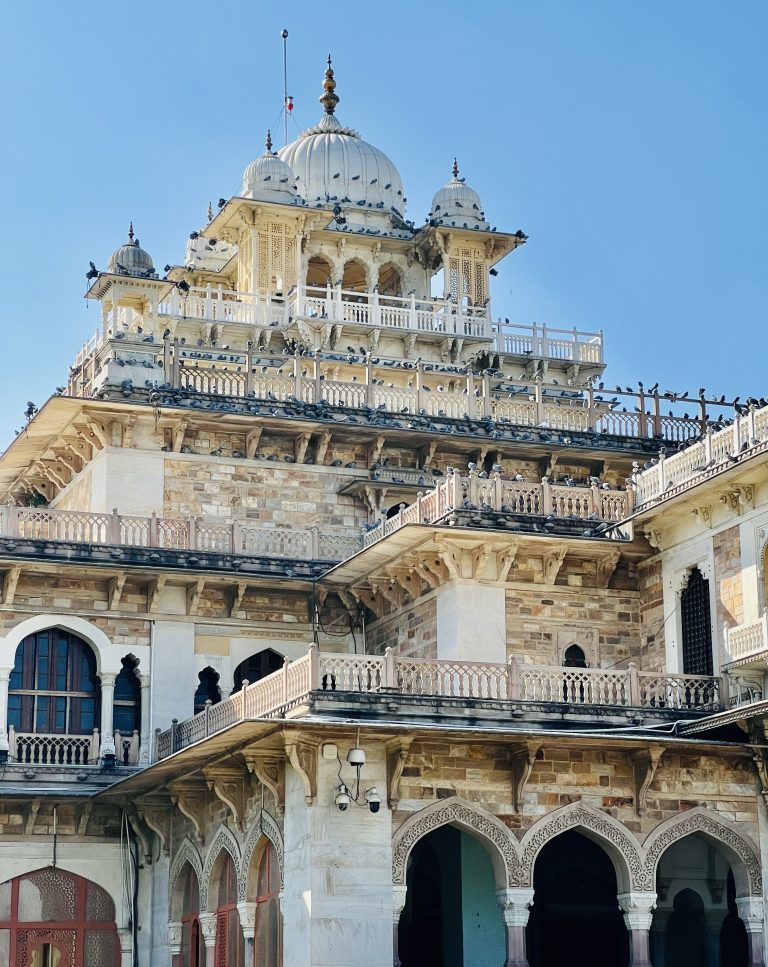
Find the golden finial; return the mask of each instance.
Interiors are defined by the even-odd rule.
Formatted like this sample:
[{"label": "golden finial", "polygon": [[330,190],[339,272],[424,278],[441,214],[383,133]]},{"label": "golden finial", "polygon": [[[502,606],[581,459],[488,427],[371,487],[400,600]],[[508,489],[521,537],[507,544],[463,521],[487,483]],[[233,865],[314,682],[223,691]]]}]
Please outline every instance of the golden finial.
[{"label": "golden finial", "polygon": [[271,132],[268,128],[266,135],[266,139],[265,144],[267,154],[271,154],[273,145],[271,137]]},{"label": "golden finial", "polygon": [[454,159],[452,169],[453,178],[456,179],[458,178],[459,170],[456,157]]},{"label": "golden finial", "polygon": [[207,213],[208,222],[210,223],[213,219],[214,215],[211,202],[209,202]]},{"label": "golden finial", "polygon": [[340,98],[335,92],[336,84],[332,67],[331,55],[329,54],[327,62],[328,66],[325,75],[325,79],[323,85],[324,93],[319,99],[324,108],[326,114],[333,115]]},{"label": "golden finial", "polygon": [[129,224],[128,237],[130,242],[132,243],[134,239],[134,230],[132,222],[132,220]]}]

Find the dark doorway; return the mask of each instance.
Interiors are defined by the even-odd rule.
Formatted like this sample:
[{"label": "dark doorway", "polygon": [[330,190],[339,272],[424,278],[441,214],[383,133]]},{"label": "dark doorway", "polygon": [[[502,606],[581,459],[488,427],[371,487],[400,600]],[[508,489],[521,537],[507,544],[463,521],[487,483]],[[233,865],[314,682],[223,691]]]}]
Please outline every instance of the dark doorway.
[{"label": "dark doorway", "polygon": [[709,583],[698,568],[694,568],[681,598],[682,649],[683,655],[683,672],[687,675],[711,676],[713,672],[711,621]]},{"label": "dark doorway", "polygon": [[283,656],[270,649],[265,650],[249,657],[236,668],[234,676],[234,693],[242,688],[243,681],[254,682],[282,668],[284,663]]},{"label": "dark doorway", "polygon": [[703,967],[709,963],[706,926],[703,900],[696,891],[687,888],[682,890],[674,897],[673,910],[667,925],[664,949],[666,967]]},{"label": "dark doorway", "polygon": [[739,917],[735,901],[735,883],[732,871],[729,870],[727,877],[727,907],[728,911],[723,921],[720,934],[720,967],[747,967],[749,960],[749,948],[745,925]]},{"label": "dark doorway", "polygon": [[607,855],[598,845],[577,832],[570,831],[560,835],[544,846],[536,860],[534,875],[534,900],[526,933],[527,955],[531,967],[627,967],[629,960],[629,940],[617,899],[617,882],[613,864]]}]

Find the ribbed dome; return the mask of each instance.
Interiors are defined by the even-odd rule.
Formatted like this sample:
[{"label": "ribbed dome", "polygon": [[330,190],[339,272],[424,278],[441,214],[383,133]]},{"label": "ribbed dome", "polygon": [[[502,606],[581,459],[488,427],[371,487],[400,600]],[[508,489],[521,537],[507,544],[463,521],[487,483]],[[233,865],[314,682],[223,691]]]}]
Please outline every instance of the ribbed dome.
[{"label": "ribbed dome", "polygon": [[436,193],[432,201],[430,220],[436,224],[462,228],[467,228],[487,231],[491,227],[485,219],[479,195],[458,176],[458,166],[454,159],[453,178]]},{"label": "ribbed dome", "polygon": [[133,226],[131,222],[128,233],[128,241],[114,252],[110,258],[108,265],[108,272],[116,274],[147,278],[158,278],[150,255],[140,247],[139,240],[134,238]]},{"label": "ribbed dome", "polygon": [[241,193],[243,197],[267,201],[273,201],[294,204],[301,203],[296,187],[296,175],[288,164],[279,158],[277,154],[272,152],[272,143],[269,130],[267,136],[265,153],[253,161],[246,169],[244,173]]},{"label": "ribbed dome", "polygon": [[361,139],[359,133],[342,125],[333,113],[338,102],[330,61],[324,85],[325,92],[321,99],[327,113],[319,123],[301,134],[298,139],[279,151],[278,155],[296,174],[298,189],[308,207],[338,207],[348,212],[380,212],[390,217],[393,211],[402,218],[405,212],[405,199],[401,178],[393,163],[381,150]]}]

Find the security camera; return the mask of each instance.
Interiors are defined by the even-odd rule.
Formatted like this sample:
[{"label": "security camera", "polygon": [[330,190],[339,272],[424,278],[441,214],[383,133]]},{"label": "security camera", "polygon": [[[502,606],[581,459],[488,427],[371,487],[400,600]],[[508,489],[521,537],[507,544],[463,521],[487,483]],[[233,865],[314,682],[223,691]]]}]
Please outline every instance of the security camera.
[{"label": "security camera", "polygon": [[334,801],[339,810],[343,812],[346,811],[350,803],[350,798],[349,791],[345,785],[341,784],[338,788]]},{"label": "security camera", "polygon": [[380,808],[381,802],[380,796],[378,795],[376,787],[372,787],[365,791],[365,798],[371,812],[374,814],[378,813]]},{"label": "security camera", "polygon": [[351,766],[360,767],[364,766],[366,760],[366,756],[364,750],[358,747],[355,747],[350,749],[347,755],[347,761]]}]

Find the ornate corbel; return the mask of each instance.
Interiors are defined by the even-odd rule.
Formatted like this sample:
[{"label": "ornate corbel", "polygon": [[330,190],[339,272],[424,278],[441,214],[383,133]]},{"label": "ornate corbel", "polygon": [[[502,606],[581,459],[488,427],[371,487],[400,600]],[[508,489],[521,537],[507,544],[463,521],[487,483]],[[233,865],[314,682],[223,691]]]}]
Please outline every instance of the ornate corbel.
[{"label": "ornate corbel", "polygon": [[20,566],[13,565],[3,573],[2,594],[2,601],[3,605],[9,606],[13,605],[16,591],[22,571]]},{"label": "ornate corbel", "polygon": [[292,766],[302,780],[304,787],[306,805],[313,805],[317,796],[317,744],[291,736],[286,738],[285,744],[286,753]]},{"label": "ornate corbel", "polygon": [[198,578],[197,580],[186,587],[186,605],[187,615],[192,616],[196,615],[198,610],[199,605],[205,586],[205,578]]},{"label": "ornate corbel", "polygon": [[601,588],[607,588],[619,562],[621,557],[621,550],[617,548],[604,552],[596,561],[596,574],[597,586]]},{"label": "ornate corbel", "polygon": [[542,555],[542,562],[543,578],[544,584],[554,584],[567,554],[567,548],[560,547],[545,551]]},{"label": "ornate corbel", "polygon": [[147,612],[154,613],[159,606],[160,601],[166,582],[166,577],[162,575],[150,580],[147,585]]},{"label": "ornate corbel", "polygon": [[311,432],[302,432],[294,439],[294,458],[296,464],[303,464],[311,438]]},{"label": "ornate corbel", "polygon": [[374,463],[378,462],[386,442],[386,438],[382,433],[376,437],[374,442],[370,444],[367,450],[367,462],[369,469]]},{"label": "ornate corbel", "polygon": [[169,791],[173,805],[177,806],[179,810],[191,823],[194,829],[195,836],[200,844],[204,840],[208,811],[208,791],[206,785],[196,782],[186,782],[182,780],[169,784]]},{"label": "ornate corbel", "polygon": [[510,749],[509,760],[511,771],[513,808],[517,814],[521,811],[525,786],[529,778],[537,754],[542,744],[536,741],[518,743]]},{"label": "ornate corbel", "polygon": [[281,817],[284,813],[285,803],[285,758],[272,752],[262,751],[255,749],[247,749],[243,753],[248,769],[271,794],[275,802],[276,810]]},{"label": "ornate corbel", "polygon": [[263,430],[263,426],[257,425],[250,430],[246,435],[245,442],[246,459],[254,459],[256,454]]},{"label": "ornate corbel", "polygon": [[396,809],[400,796],[400,781],[407,759],[409,749],[413,741],[412,737],[399,736],[387,741],[386,746],[387,780],[387,794],[388,804],[391,809]]},{"label": "ornate corbel", "polygon": [[170,852],[172,823],[172,812],[169,806],[165,804],[147,804],[139,802],[137,806],[139,814],[146,825],[158,838],[161,850],[168,856]]},{"label": "ornate corbel", "polygon": [[332,439],[331,431],[322,433],[315,446],[315,455],[314,453],[315,464],[319,466],[324,464],[328,449]]},{"label": "ornate corbel", "polygon": [[644,809],[646,793],[653,779],[660,760],[665,750],[660,746],[651,745],[645,748],[633,751],[630,755],[633,771],[633,785],[634,791],[635,813],[639,817]]},{"label": "ornate corbel", "polygon": [[245,817],[246,798],[246,790],[245,777],[241,768],[235,767],[209,766],[202,770],[209,790],[228,808],[238,830],[242,831]]},{"label": "ornate corbel", "polygon": [[124,571],[110,579],[107,583],[107,597],[109,610],[113,611],[118,609],[120,605],[123,589],[128,575]]},{"label": "ornate corbel", "polygon": [[702,505],[692,509],[691,513],[698,522],[702,524],[704,528],[709,528],[711,521],[711,513],[709,505]]}]

